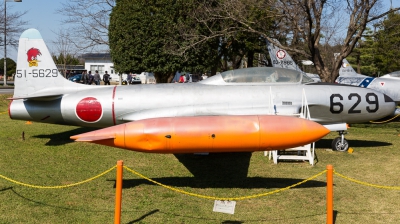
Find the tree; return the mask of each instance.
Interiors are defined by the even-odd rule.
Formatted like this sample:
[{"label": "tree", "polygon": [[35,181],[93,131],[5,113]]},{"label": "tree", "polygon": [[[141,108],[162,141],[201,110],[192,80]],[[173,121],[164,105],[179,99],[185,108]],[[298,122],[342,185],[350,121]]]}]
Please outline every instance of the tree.
[{"label": "tree", "polygon": [[109,30],[109,35],[111,54],[114,62],[115,69],[122,72],[136,72],[149,71],[154,72],[157,82],[170,82],[174,76],[175,72],[183,70],[193,72],[211,69],[218,57],[218,43],[212,40],[205,41],[201,47],[193,48],[184,54],[180,55],[173,54],[166,48],[182,44],[185,44],[179,32],[183,32],[181,28],[187,26],[183,24],[189,24],[200,32],[201,30],[191,18],[188,13],[196,5],[194,1],[186,1],[184,0],[171,2],[167,0],[161,1],[153,1],[137,0],[133,1],[125,0],[120,0],[113,9],[111,14]]},{"label": "tree", "polygon": [[[125,73],[133,72],[150,71],[154,72],[157,82],[164,82],[174,74],[174,71],[178,70],[180,66],[176,57],[170,57],[162,52],[163,43],[161,39],[167,36],[167,30],[173,27],[170,20],[167,16],[169,12],[173,13],[177,10],[170,8],[172,4],[167,5],[165,1],[159,1],[158,5],[155,1],[133,0],[135,1],[124,0],[120,0],[113,9],[111,14],[109,32],[110,47],[115,69]],[[168,74],[166,78],[164,74]]]},{"label": "tree", "polygon": [[[399,10],[399,8],[392,9],[383,13],[379,13],[380,5],[380,0],[349,0],[345,2],[334,0],[267,0],[263,1],[255,0],[221,0],[217,7],[211,7],[206,0],[200,6],[198,17],[198,21],[211,20],[217,21],[222,20],[232,21],[232,23],[224,22],[227,26],[220,30],[216,30],[206,37],[192,35],[188,37],[192,44],[181,49],[182,52],[211,37],[233,35],[238,32],[252,32],[268,40],[278,46],[288,51],[296,53],[314,62],[315,69],[323,81],[333,82],[337,78],[342,59],[346,57],[350,54],[361,37],[367,25],[372,22],[383,17],[391,12]],[[273,19],[275,28],[271,33],[270,27],[260,25],[264,21],[269,21],[264,18],[261,23],[257,23],[257,20],[252,17],[255,10],[262,12],[260,14]],[[328,45],[340,45],[340,53],[334,61],[333,52],[325,52],[323,47]],[[270,36],[280,39],[287,39],[288,45],[283,45],[274,41]],[[348,19],[347,29],[345,34],[338,35],[342,30],[345,19]],[[343,36],[345,38],[337,38]],[[332,67],[328,67],[331,63]]]},{"label": "tree", "polygon": [[[226,9],[222,3],[229,2],[224,0],[204,1],[195,1],[196,7],[188,8],[189,11],[188,16],[196,25],[189,23],[183,23],[177,31],[182,40],[181,44],[166,49],[170,54],[179,55],[187,54],[188,51],[204,46],[206,42],[212,41],[217,44],[218,52],[219,70],[236,69],[242,66],[242,62],[246,61],[248,67],[253,66],[254,58],[254,53],[265,53],[261,50],[265,47],[265,40],[257,33],[250,32],[240,23],[233,19],[227,19]],[[254,5],[250,4],[246,1],[234,1],[236,5],[241,11],[230,7],[228,14],[234,14],[238,17],[247,19],[248,22],[268,30],[272,29],[272,15],[268,15],[268,12],[258,10]]]},{"label": "tree", "polygon": [[366,30],[354,49],[353,51],[347,58],[350,64],[354,64],[357,72],[361,74],[373,76],[377,76],[379,69],[376,62],[377,57],[376,52],[377,48],[377,44],[375,40],[375,32],[370,29],[371,28],[366,28]]},{"label": "tree", "polygon": [[[13,60],[9,58],[8,57],[6,62],[7,66],[7,77],[9,78],[13,77],[13,73],[17,72],[16,71],[16,62]],[[0,74],[4,74],[4,58],[3,58],[1,59],[0,60]]]},{"label": "tree", "polygon": [[395,13],[391,13],[379,24],[378,29],[376,36],[376,62],[383,74],[389,73],[391,72],[400,70],[400,57],[399,59],[400,51],[400,13],[396,12]]}]

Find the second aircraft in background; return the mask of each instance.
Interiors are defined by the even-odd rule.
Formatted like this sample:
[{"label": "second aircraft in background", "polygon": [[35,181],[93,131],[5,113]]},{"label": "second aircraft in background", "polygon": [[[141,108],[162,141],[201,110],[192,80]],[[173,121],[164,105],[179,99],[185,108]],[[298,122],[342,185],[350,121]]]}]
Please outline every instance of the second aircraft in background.
[{"label": "second aircraft in background", "polygon": [[393,99],[396,103],[400,103],[400,79],[393,78],[387,77],[389,76],[383,77],[372,77],[360,74],[357,73],[346,59],[344,59],[340,70],[339,71],[339,76],[336,80],[337,83],[350,85],[362,87],[372,89],[383,93],[387,95]]}]

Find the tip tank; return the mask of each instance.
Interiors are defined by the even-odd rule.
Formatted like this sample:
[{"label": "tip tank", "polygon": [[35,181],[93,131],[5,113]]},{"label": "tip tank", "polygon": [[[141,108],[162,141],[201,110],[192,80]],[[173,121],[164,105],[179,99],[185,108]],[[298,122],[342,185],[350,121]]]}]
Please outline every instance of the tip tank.
[{"label": "tip tank", "polygon": [[185,117],[153,118],[131,122],[73,136],[70,138],[79,141],[83,141],[126,149],[135,151],[155,153],[187,153],[210,152],[244,152],[276,150],[280,150],[305,145],[316,141],[328,134],[330,131],[322,125],[312,121],[295,117],[274,115],[245,115],[243,116],[207,116]]}]

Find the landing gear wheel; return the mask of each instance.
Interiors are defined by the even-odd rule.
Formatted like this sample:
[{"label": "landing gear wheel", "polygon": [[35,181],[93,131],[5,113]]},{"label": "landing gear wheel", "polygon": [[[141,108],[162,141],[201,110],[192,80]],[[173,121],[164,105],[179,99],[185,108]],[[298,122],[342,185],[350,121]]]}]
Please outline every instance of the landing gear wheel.
[{"label": "landing gear wheel", "polygon": [[348,150],[349,149],[349,145],[347,140],[344,138],[343,137],[343,141],[342,143],[342,138],[340,137],[335,138],[332,142],[332,149],[336,151],[344,152]]}]

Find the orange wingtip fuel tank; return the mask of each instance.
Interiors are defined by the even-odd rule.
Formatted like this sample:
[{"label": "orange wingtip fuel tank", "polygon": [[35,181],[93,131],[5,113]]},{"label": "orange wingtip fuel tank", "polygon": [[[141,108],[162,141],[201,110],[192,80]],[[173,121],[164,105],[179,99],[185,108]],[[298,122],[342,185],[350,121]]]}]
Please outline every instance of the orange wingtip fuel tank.
[{"label": "orange wingtip fuel tank", "polygon": [[329,133],[330,131],[323,126],[315,122],[304,119],[289,116],[267,115],[248,115],[244,116],[207,116],[185,117],[155,118],[130,122],[70,137],[77,141],[84,141],[131,150],[143,152],[158,153],[186,153],[209,152],[239,152],[276,150],[280,150],[303,145],[311,143],[318,140]]}]

